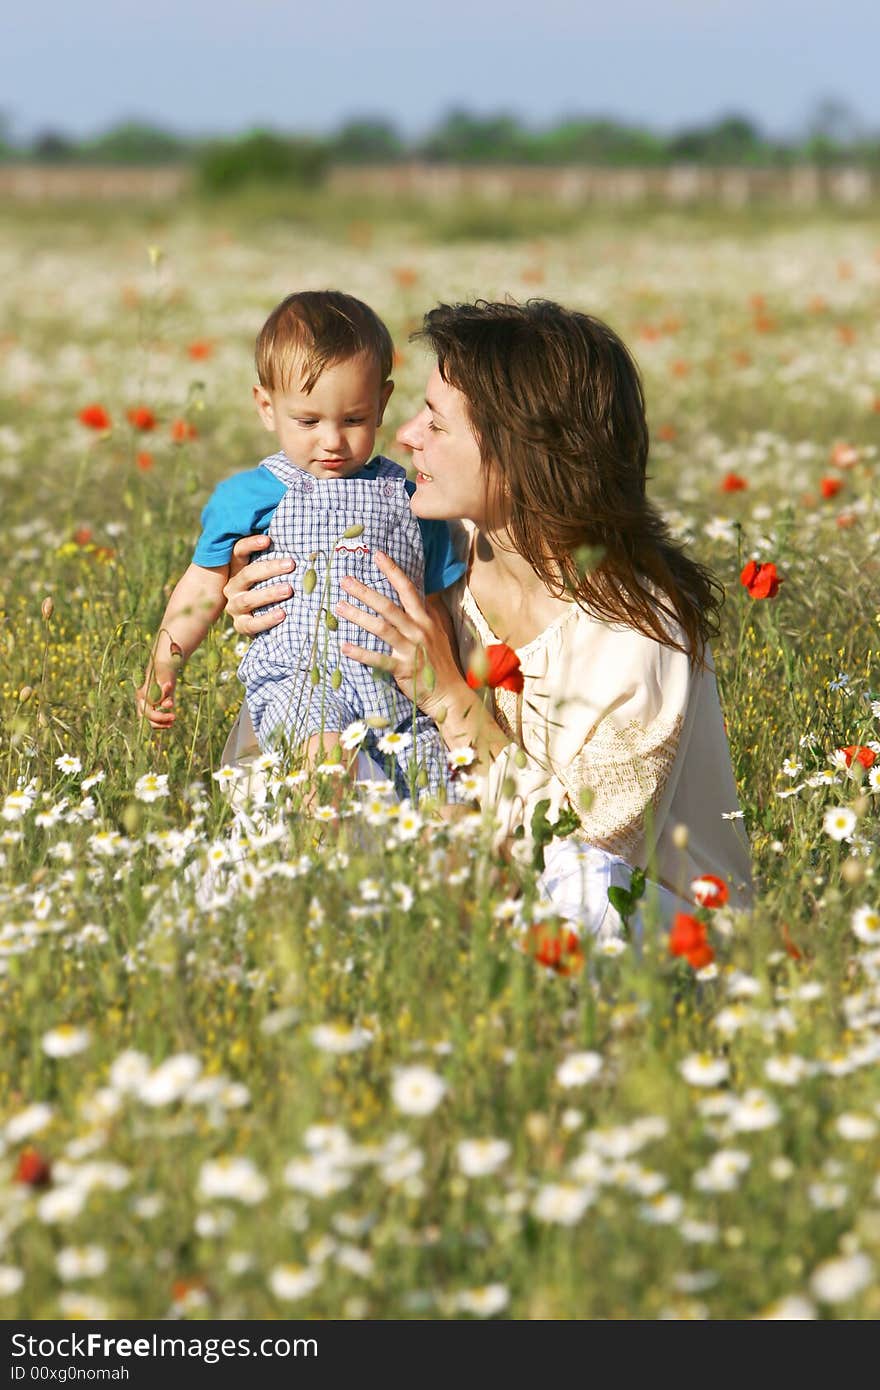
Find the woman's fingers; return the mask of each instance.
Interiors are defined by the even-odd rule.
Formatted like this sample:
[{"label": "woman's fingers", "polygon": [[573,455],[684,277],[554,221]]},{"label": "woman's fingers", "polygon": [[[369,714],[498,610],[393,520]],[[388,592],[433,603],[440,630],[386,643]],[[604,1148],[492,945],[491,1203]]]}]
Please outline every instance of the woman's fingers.
[{"label": "woman's fingers", "polygon": [[280,609],[273,609],[267,612],[261,609],[258,613],[249,613],[233,614],[233,625],[236,631],[242,635],[251,636],[269,629],[284,621],[287,615]]},{"label": "woman's fingers", "polygon": [[[349,576],[340,583],[344,591],[364,604],[372,611],[367,613],[351,604],[341,601],[335,606],[335,611],[392,645],[396,636],[400,636],[417,645],[422,639],[422,630],[413,617],[388,598]],[[372,613],[379,615],[373,618]]]},{"label": "woman's fingers", "polygon": [[364,664],[382,670],[391,671],[393,663],[393,658],[383,654],[348,643],[340,643],[340,649],[346,656]]},{"label": "woman's fingers", "polygon": [[425,613],[425,605],[421,593],[404,571],[388,556],[382,552],[375,552],[374,558],[378,567],[395,589],[407,613],[415,617]]},{"label": "woman's fingers", "polygon": [[[275,579],[290,573],[295,567],[295,562],[288,558],[277,558],[245,565],[228,579],[223,591],[228,601],[236,596],[249,593],[258,582]],[[288,581],[283,587],[291,592],[291,585]],[[272,592],[260,590],[260,594]]]}]

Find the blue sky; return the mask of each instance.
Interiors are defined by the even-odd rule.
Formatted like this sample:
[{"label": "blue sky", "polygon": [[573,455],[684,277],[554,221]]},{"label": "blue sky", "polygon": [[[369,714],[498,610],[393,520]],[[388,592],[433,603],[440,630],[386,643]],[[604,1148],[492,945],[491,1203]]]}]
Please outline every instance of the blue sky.
[{"label": "blue sky", "polygon": [[28,0],[0,30],[0,107],[20,137],[53,126],[84,136],[122,117],[139,116],[188,132],[233,131],[257,124],[314,131],[329,130],[351,115],[384,113],[410,135],[424,129],[456,103],[478,111],[509,110],[536,124],[574,112],[611,115],[668,129],[733,110],[746,111],[774,134],[800,131],[819,97],[833,96],[848,103],[869,129],[880,130],[880,0],[618,0],[539,0],[519,14],[513,0],[229,0],[83,0],[62,7],[61,0]]}]

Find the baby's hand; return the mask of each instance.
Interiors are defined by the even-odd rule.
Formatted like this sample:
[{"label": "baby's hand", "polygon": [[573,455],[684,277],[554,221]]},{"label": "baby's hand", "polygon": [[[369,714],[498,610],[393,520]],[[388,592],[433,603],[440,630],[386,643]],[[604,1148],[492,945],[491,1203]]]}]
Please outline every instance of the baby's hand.
[{"label": "baby's hand", "polygon": [[146,718],[154,729],[160,730],[170,727],[176,718],[173,706],[173,699],[176,682],[172,679],[166,678],[161,681],[152,676],[145,684],[136,691],[136,701],[138,712],[142,718]]}]

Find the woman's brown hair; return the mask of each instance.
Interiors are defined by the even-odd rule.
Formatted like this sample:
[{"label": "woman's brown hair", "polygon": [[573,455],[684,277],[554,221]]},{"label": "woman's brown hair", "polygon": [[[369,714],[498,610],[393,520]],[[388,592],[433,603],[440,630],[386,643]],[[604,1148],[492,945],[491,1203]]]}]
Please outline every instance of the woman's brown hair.
[{"label": "woman's brown hair", "polygon": [[[707,569],[684,554],[645,492],[649,437],[639,371],[622,340],[603,321],[545,300],[497,303],[480,300],[473,304],[439,305],[426,315],[420,336],[434,348],[443,380],[462,392],[498,501],[503,499],[505,526],[516,550],[560,598],[564,592],[601,619],[625,625],[688,654],[694,663],[703,663],[707,641],[716,633],[723,590]],[[662,617],[681,625],[683,642],[669,631]]]}]

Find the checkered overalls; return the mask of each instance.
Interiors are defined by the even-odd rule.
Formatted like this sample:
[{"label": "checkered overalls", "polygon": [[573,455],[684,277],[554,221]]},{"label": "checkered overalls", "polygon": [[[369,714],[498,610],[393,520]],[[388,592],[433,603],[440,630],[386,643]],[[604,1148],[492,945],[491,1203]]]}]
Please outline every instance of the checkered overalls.
[{"label": "checkered overalls", "polygon": [[[366,607],[340,589],[339,580],[351,575],[399,604],[399,597],[371,558],[377,549],[390,556],[423,593],[424,589],[424,554],[419,526],[410,509],[403,468],[382,457],[374,478],[318,479],[291,464],[282,452],[261,461],[287,488],[270,522],[271,549],[254,558],[289,556],[296,561],[293,596],[277,605],[287,611],[286,621],[255,637],[238,670],[259,744],[266,750],[281,736],[293,748],[322,730],[341,731],[355,721],[379,714],[389,721],[387,729],[371,731],[363,747],[383,764],[389,757],[376,750],[377,740],[390,731],[411,733],[413,745],[394,754],[392,771],[399,795],[409,795],[412,756],[426,773],[431,794],[444,787],[448,800],[458,800],[455,783],[449,779],[445,749],[435,723],[412,706],[393,681],[375,679],[370,668],[339,653],[341,640],[387,655],[389,645],[350,621],[332,614],[336,603],[343,598],[357,608]],[[359,535],[346,538],[343,533],[358,524],[364,528]],[[317,576],[310,594],[305,578],[310,569]],[[311,679],[316,667],[319,677],[317,685]],[[279,582],[271,579],[255,589]]]}]

